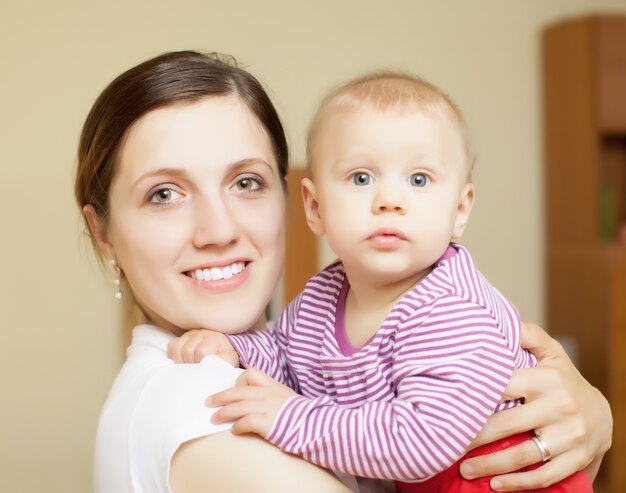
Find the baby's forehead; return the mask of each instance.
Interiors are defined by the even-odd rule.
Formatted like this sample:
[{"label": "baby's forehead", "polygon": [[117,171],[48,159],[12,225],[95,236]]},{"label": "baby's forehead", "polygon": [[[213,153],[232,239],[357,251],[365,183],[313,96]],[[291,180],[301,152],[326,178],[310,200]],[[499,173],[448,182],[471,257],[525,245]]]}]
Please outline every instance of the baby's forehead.
[{"label": "baby's forehead", "polygon": [[317,150],[324,145],[320,140],[321,135],[328,136],[329,132],[324,131],[331,121],[337,123],[339,119],[333,117],[361,110],[375,114],[382,113],[400,118],[413,114],[425,115],[433,119],[433,122],[448,124],[450,130],[460,137],[465,161],[470,172],[473,166],[475,154],[469,131],[463,116],[458,107],[448,95],[436,86],[425,80],[408,74],[388,72],[370,74],[349,82],[329,94],[322,102],[309,128],[307,144],[307,156],[310,167],[315,163]]},{"label": "baby's forehead", "polygon": [[436,123],[444,121],[453,123],[458,126],[460,120],[455,117],[455,113],[444,102],[427,104],[415,101],[403,102],[382,106],[377,105],[366,101],[353,104],[344,104],[340,103],[329,105],[321,116],[319,123],[320,126],[325,124],[334,117],[349,116],[358,115],[358,119],[377,118],[382,115],[391,121],[395,119],[400,120],[407,117],[416,116],[426,117]]},{"label": "baby's forehead", "polygon": [[[308,144],[309,170],[313,175],[317,167],[325,165],[318,158],[320,151],[328,158],[335,153],[344,153],[343,143],[352,139],[355,134],[360,135],[358,148],[361,159],[371,152],[375,154],[382,149],[388,149],[389,143],[395,141],[393,132],[403,132],[399,126],[407,125],[409,135],[414,132],[415,139],[414,146],[398,148],[407,150],[411,155],[426,152],[430,155],[433,150],[430,146],[425,149],[421,146],[433,139],[440,140],[441,130],[421,132],[419,126],[432,122],[433,127],[445,128],[445,138],[452,138],[448,142],[448,149],[452,146],[458,149],[460,161],[453,160],[466,170],[469,178],[471,171],[471,160],[467,151],[467,142],[463,124],[445,105],[406,104],[381,107],[367,103],[356,105],[329,105],[320,120],[315,133],[311,135]],[[382,131],[387,137],[378,138],[378,134],[371,135],[374,128]],[[419,116],[421,121],[416,128],[414,116]],[[388,131],[380,126],[389,125]],[[371,128],[368,128],[368,121],[372,122]],[[335,160],[331,159],[325,164],[329,164]],[[356,126],[358,130],[351,128]]]},{"label": "baby's forehead", "polygon": [[[328,106],[317,122],[317,129],[309,135],[309,146],[324,146],[328,139],[336,141],[349,134],[355,127],[368,129],[368,123],[372,122],[372,127],[380,128],[386,125],[390,128],[400,128],[403,124],[412,128],[419,119],[421,125],[444,127],[450,132],[448,135],[456,135],[464,146],[466,136],[463,123],[457,118],[454,112],[442,105],[428,105],[417,103],[396,105],[381,107],[365,102],[356,105],[352,104],[348,105],[342,104]],[[415,128],[417,141],[424,136],[418,133],[419,129]]]}]

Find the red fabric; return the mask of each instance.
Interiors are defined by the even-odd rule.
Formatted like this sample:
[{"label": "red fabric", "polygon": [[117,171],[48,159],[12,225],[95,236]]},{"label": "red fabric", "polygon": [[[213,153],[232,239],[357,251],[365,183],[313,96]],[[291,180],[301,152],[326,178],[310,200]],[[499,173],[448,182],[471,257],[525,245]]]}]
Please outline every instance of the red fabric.
[{"label": "red fabric", "polygon": [[[481,446],[468,452],[465,456],[443,472],[424,482],[410,483],[396,482],[396,486],[399,493],[482,493],[495,491],[490,488],[489,481],[493,476],[484,477],[473,480],[467,480],[462,477],[459,471],[460,463],[467,458],[485,455],[514,446],[532,438],[533,433],[523,433]],[[546,488],[531,490],[524,490],[536,493],[593,493],[593,487],[585,470],[578,472],[551,486]],[[535,469],[543,464],[538,463],[518,470],[523,471]]]}]

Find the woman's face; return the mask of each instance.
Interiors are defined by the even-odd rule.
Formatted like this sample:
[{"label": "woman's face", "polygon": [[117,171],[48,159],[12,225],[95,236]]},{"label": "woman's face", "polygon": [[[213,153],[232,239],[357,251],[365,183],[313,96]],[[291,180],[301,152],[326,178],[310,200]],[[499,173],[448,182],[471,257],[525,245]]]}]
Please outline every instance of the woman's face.
[{"label": "woman's face", "polygon": [[236,96],[208,97],[197,102],[173,105],[147,113],[130,130],[120,151],[117,172],[110,189],[110,218],[105,228],[104,251],[111,258],[115,258],[127,279],[137,301],[152,322],[176,333],[191,329],[208,328],[228,333],[244,330],[254,325],[262,315],[281,274],[284,251],[284,227],[285,201],[277,164],[266,131],[250,110]]}]

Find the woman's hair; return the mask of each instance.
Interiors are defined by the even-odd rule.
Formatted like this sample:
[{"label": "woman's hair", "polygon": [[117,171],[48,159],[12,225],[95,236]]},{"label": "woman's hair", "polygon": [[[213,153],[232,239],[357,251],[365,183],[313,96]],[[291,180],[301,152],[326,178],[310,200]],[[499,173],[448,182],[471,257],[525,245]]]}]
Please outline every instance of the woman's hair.
[{"label": "woman's hair", "polygon": [[144,62],[125,72],[112,81],[99,96],[88,115],[81,133],[78,151],[78,166],[75,183],[75,196],[81,208],[88,204],[92,205],[99,216],[106,219],[109,213],[109,191],[117,166],[117,155],[127,133],[136,121],[150,111],[172,104],[184,102],[194,102],[204,97],[236,95],[243,101],[264,127],[270,139],[278,166],[283,185],[288,165],[288,149],[282,123],[269,97],[258,81],[248,72],[238,67],[234,58],[213,53],[203,54],[192,50],[166,53]]}]

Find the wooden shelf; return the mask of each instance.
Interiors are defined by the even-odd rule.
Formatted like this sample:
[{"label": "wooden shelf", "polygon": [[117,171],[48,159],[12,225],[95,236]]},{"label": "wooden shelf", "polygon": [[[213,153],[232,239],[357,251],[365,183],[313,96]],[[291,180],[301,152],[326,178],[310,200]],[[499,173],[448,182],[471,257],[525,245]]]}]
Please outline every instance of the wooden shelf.
[{"label": "wooden shelf", "polygon": [[611,404],[614,420],[613,445],[603,464],[600,480],[604,492],[626,492],[626,341],[626,244],[620,243],[620,231],[626,223],[626,17],[591,17],[562,23],[545,29],[543,40],[544,109],[545,121],[547,220],[548,327],[557,337],[568,337],[576,349],[578,367],[586,378],[603,392]]}]

